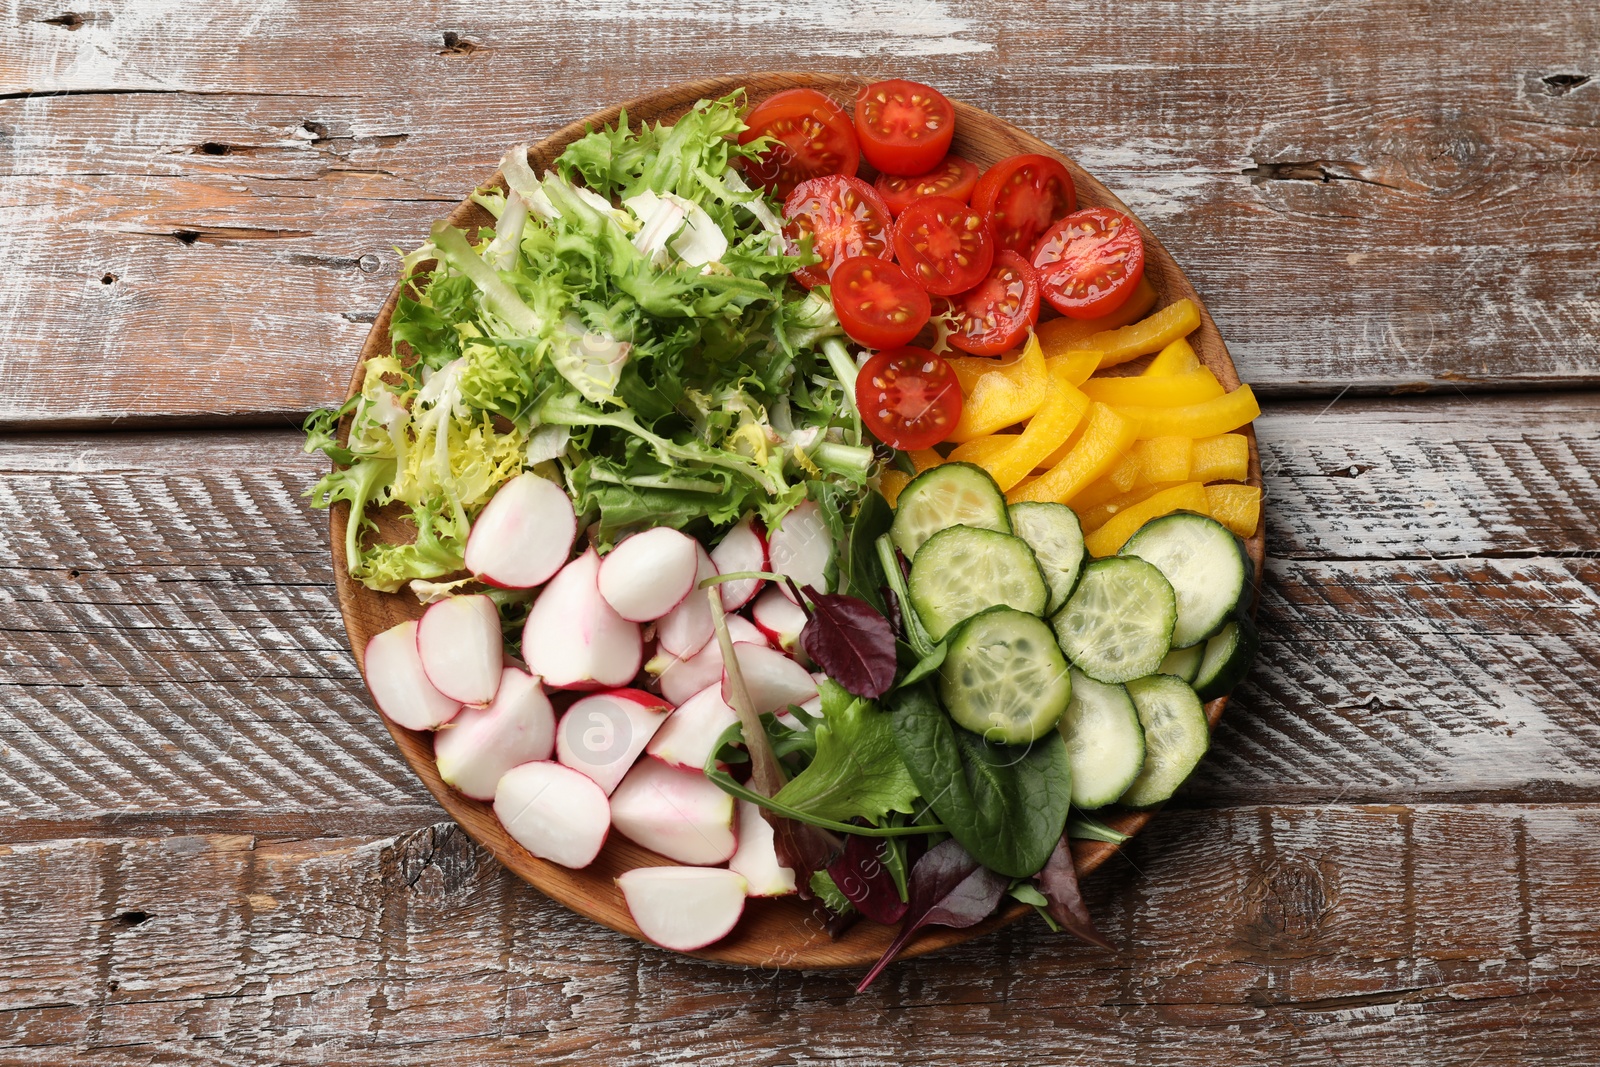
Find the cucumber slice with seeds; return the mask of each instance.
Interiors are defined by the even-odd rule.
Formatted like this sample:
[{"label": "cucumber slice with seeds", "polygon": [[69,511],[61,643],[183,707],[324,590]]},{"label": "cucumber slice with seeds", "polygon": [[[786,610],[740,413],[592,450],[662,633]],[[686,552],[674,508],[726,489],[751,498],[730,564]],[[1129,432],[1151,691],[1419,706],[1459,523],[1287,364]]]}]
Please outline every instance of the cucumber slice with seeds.
[{"label": "cucumber slice with seeds", "polygon": [[1250,564],[1242,543],[1230,530],[1209,517],[1186,512],[1178,512],[1152,519],[1135,532],[1122,549],[1119,555],[1142,558],[1157,567],[1174,587],[1178,614],[1171,640],[1174,647],[1183,648],[1196,644],[1216,633],[1239,606],[1248,588],[1246,577]]},{"label": "cucumber slice with seeds", "polygon": [[1078,669],[1095,680],[1108,683],[1125,682],[1154,673],[1168,653],[1177,610],[1172,586],[1155,566],[1135,557],[1113,557],[1092,562],[1086,567],[1075,592],[1052,621],[1063,651]]},{"label": "cucumber slice with seeds", "polygon": [[1210,741],[1209,725],[1199,698],[1186,682],[1168,675],[1152,675],[1128,682],[1126,689],[1136,708],[1143,730],[1146,748],[1144,764],[1139,774],[1121,798],[1121,803],[1136,807],[1148,807],[1166,801],[1187,778],[1206,752]]},{"label": "cucumber slice with seeds", "polygon": [[1003,493],[985,470],[972,464],[956,462],[943,464],[923,472],[906,485],[898,498],[890,532],[893,542],[908,559],[913,559],[925,541],[940,530],[959,525],[1011,534],[1012,528]]},{"label": "cucumber slice with seeds", "polygon": [[1023,538],[1033,550],[1050,590],[1048,612],[1058,610],[1066,601],[1078,582],[1086,557],[1081,524],[1075,512],[1064,504],[1038,501],[1027,501],[1010,505],[1009,512],[1015,535]]},{"label": "cucumber slice with seeds", "polygon": [[1256,626],[1246,618],[1239,617],[1226,624],[1221,631],[1203,646],[1204,652],[1193,684],[1201,700],[1208,702],[1231,692],[1247,675],[1259,647],[1259,635]]},{"label": "cucumber slice with seeds", "polygon": [[1024,541],[1008,534],[965,526],[956,526],[937,532],[924,543],[913,560],[908,591],[911,603],[933,641],[941,641],[956,625],[990,607],[1005,605],[1037,616],[1043,613],[1049,592],[1031,550]]},{"label": "cucumber slice with seeds", "polygon": [[1078,671],[1071,671],[1071,698],[1057,728],[1066,741],[1071,772],[1071,803],[1078,809],[1091,810],[1115,802],[1139,775],[1145,759],[1144,735],[1134,704],[1123,685],[1097,682]]},{"label": "cucumber slice with seeds", "polygon": [[956,723],[997,743],[1024,744],[1037,740],[1057,725],[1069,703],[1074,687],[1067,667],[1048,625],[1038,617],[1009,607],[995,607],[970,618],[955,631],[939,675],[940,696]]}]

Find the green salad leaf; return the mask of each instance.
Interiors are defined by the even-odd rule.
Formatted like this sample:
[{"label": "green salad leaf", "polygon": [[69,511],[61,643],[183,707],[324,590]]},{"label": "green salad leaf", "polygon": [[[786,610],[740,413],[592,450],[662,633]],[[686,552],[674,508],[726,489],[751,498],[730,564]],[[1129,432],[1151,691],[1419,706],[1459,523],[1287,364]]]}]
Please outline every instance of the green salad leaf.
[{"label": "green salad leaf", "polygon": [[816,753],[807,768],[783,786],[773,799],[796,810],[842,823],[861,816],[877,824],[890,811],[912,814],[919,790],[897,749],[889,715],[869,700],[854,697],[831,679],[820,684],[822,721],[815,729]]}]

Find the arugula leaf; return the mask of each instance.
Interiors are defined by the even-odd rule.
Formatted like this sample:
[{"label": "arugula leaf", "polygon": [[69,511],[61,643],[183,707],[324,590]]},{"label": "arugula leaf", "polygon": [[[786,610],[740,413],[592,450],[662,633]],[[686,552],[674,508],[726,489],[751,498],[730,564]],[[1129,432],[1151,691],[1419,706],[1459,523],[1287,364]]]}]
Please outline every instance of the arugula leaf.
[{"label": "arugula leaf", "polygon": [[897,749],[889,716],[871,701],[854,697],[830,679],[820,685],[822,721],[816,728],[816,753],[807,769],[790,781],[773,797],[777,802],[810,815],[843,823],[862,817],[877,823],[891,810],[911,814],[919,790]]}]

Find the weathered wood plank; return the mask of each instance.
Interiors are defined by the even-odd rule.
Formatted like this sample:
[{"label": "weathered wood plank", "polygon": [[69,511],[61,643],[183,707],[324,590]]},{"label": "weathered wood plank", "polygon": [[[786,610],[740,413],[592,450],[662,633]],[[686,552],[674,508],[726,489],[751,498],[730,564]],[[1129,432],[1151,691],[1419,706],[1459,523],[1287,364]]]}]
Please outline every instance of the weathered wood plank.
[{"label": "weathered wood plank", "polygon": [[[0,425],[87,424],[101,418],[261,421],[329,402],[392,273],[391,246],[415,243],[432,217],[489,171],[505,146],[664,83],[731,69],[799,68],[919,77],[1014,121],[1075,155],[1154,225],[1207,298],[1245,377],[1273,395],[1600,382],[1600,268],[1591,256],[1600,204],[1600,84],[1586,42],[1600,37],[1600,15],[1586,6],[1507,2],[1422,20],[1401,1],[1320,10],[1313,25],[1301,4],[1080,5],[1021,12],[994,2],[797,10],[765,0],[729,12],[701,3],[426,7],[376,22],[365,4],[341,3],[216,4],[177,35],[147,5],[105,4],[70,29],[55,8],[27,1],[5,12],[16,45],[0,58],[0,92],[79,94],[0,98],[0,211],[9,270],[0,290],[0,356],[10,387],[0,402]],[[205,315],[186,314],[195,291],[223,294]],[[135,385],[118,366],[137,362],[143,378]]]},{"label": "weathered wood plank", "polygon": [[1120,952],[1091,951],[1028,922],[941,956],[895,965],[870,993],[852,999],[850,976],[734,970],[670,956],[572,916],[506,874],[447,823],[395,837],[268,842],[245,836],[55,840],[7,848],[0,856],[0,889],[11,952],[0,982],[0,1053],[10,1064],[228,1062],[241,1064],[507,1062],[649,1064],[735,1057],[750,1063],[1104,1063],[1376,1065],[1410,1061],[1420,1047],[1441,1067],[1534,1062],[1587,1067],[1600,1052],[1600,984],[1590,891],[1600,872],[1591,844],[1600,822],[1596,807],[1455,806],[1255,808],[1169,814],[1087,889],[1091,907]]}]

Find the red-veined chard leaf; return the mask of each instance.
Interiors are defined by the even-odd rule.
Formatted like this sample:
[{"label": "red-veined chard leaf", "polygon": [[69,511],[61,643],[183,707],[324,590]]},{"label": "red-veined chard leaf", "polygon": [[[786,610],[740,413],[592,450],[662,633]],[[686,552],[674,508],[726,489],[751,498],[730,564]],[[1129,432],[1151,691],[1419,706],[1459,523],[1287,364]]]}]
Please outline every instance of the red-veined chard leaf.
[{"label": "red-veined chard leaf", "polygon": [[1048,914],[1066,930],[1082,940],[1106,949],[1114,949],[1113,945],[1096,930],[1081,895],[1068,835],[1063,835],[1045,866],[1037,875],[1037,884],[1048,902]]},{"label": "red-veined chard leaf", "polygon": [[1004,895],[1010,880],[983,867],[954,839],[948,839],[926,852],[912,869],[909,887],[909,901],[900,931],[857,988],[858,993],[866,989],[920,929],[931,924],[962,929],[974,925],[990,915]]},{"label": "red-veined chard leaf", "polygon": [[809,585],[803,588],[811,607],[811,614],[799,637],[801,647],[810,658],[847,691],[856,696],[875,700],[893,686],[898,665],[893,631],[885,617],[868,603],[855,597],[838,594],[822,594]]}]

